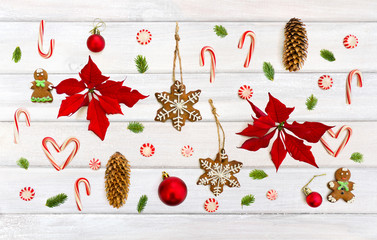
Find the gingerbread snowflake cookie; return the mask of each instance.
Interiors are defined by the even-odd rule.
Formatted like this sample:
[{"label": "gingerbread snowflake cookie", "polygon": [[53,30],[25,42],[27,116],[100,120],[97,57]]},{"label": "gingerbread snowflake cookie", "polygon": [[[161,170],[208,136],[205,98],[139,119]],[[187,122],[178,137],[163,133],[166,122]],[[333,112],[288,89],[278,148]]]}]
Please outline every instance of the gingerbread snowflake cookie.
[{"label": "gingerbread snowflake cookie", "polygon": [[43,69],[39,68],[34,72],[34,79],[36,79],[32,82],[32,86],[31,88],[33,91],[31,98],[32,103],[33,102],[40,102],[44,103],[47,102],[51,102],[53,101],[53,97],[51,93],[52,89],[52,83],[48,81],[47,82],[48,76],[47,72]]},{"label": "gingerbread snowflake cookie", "polygon": [[327,197],[328,201],[334,203],[340,199],[342,199],[348,203],[350,203],[354,202],[355,197],[353,193],[350,191],[353,191],[355,187],[354,183],[349,181],[351,174],[348,168],[339,168],[335,173],[335,177],[336,181],[332,181],[328,183],[328,187],[332,190],[332,193]]}]

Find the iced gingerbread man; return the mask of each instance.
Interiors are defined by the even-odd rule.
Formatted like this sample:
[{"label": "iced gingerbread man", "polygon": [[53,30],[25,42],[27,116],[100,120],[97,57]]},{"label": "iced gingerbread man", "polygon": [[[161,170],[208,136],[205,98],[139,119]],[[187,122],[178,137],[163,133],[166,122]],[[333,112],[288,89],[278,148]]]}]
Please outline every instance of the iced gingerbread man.
[{"label": "iced gingerbread man", "polygon": [[335,175],[336,181],[332,181],[328,183],[328,187],[334,191],[329,195],[328,196],[328,200],[333,203],[337,201],[342,198],[342,199],[348,203],[352,203],[356,197],[350,192],[354,190],[355,186],[354,183],[349,181],[351,174],[348,168],[339,168],[335,173]]},{"label": "iced gingerbread man", "polygon": [[34,72],[34,77],[35,81],[32,82],[31,81],[32,85],[31,89],[34,90],[31,97],[31,101],[34,102],[43,102],[43,103],[47,102],[51,102],[53,101],[53,97],[51,93],[52,87],[52,83],[48,81],[47,82],[48,76],[47,72],[43,69],[39,68]]}]

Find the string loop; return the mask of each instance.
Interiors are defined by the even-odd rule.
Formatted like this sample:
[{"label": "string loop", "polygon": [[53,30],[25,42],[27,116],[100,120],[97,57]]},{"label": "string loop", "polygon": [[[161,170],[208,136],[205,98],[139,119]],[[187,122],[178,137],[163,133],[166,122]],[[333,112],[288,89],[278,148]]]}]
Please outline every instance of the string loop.
[{"label": "string loop", "polygon": [[172,76],[173,84],[176,81],[175,74],[176,61],[177,57],[178,56],[180,71],[180,84],[183,85],[182,69],[181,56],[180,58],[179,45],[180,37],[178,33],[179,29],[178,22],[176,22],[175,37],[176,44],[174,54],[173,67]]},{"label": "string loop", "polygon": [[[219,153],[224,149],[225,145],[225,133],[221,124],[218,118],[219,115],[217,114],[216,109],[214,106],[213,101],[214,100],[210,99],[208,101],[212,109],[212,114],[214,115],[217,128],[218,137],[219,149]],[[220,130],[221,130],[223,137],[221,142]]]},{"label": "string loop", "polygon": [[94,28],[89,32],[92,34],[100,34],[100,32],[104,31],[106,29],[106,25],[104,21],[103,21],[99,18],[95,18],[93,22],[93,26]]},{"label": "string loop", "polygon": [[310,181],[305,185],[303,186],[301,190],[304,191],[304,190],[314,179],[315,178],[317,177],[327,175],[325,174],[321,174],[319,175],[314,175]]}]

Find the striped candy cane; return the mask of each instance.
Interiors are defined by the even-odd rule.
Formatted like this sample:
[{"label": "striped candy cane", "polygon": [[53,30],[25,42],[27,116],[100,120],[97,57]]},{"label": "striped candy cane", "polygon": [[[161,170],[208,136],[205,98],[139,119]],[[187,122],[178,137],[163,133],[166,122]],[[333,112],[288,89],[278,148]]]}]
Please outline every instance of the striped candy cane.
[{"label": "striped candy cane", "polygon": [[357,69],[355,69],[350,72],[347,78],[346,87],[346,100],[347,104],[351,104],[351,83],[354,75],[358,76],[357,77],[357,85],[358,87],[362,87],[362,73]]},{"label": "striped candy cane", "polygon": [[55,40],[53,39],[50,40],[50,47],[46,55],[43,51],[43,46],[44,28],[44,20],[41,20],[39,29],[38,46],[38,51],[40,55],[41,56],[46,59],[50,58],[52,56],[55,45]]},{"label": "striped candy cane", "polygon": [[[73,137],[66,139],[64,143],[60,146],[58,145],[54,139],[50,137],[47,137],[42,140],[42,147],[44,152],[49,160],[53,166],[57,171],[63,170],[72,160],[77,153],[80,146],[80,143],[78,139]],[[48,149],[47,144],[49,142],[50,142],[58,153],[64,150],[70,142],[74,142],[74,148],[71,153],[66,160],[61,166],[55,163],[55,159],[54,158]]]},{"label": "striped candy cane", "polygon": [[25,115],[26,123],[27,126],[30,127],[30,116],[29,112],[25,109],[24,108],[20,108],[18,109],[17,109],[14,115],[14,142],[16,145],[19,141],[19,119],[21,114],[23,114]]},{"label": "striped candy cane", "polygon": [[84,183],[86,188],[86,192],[88,196],[91,194],[91,190],[89,181],[85,178],[80,178],[76,180],[74,188],[75,192],[75,194],[76,204],[79,211],[82,211],[82,205],[80,197],[79,189],[79,185],[82,181]]},{"label": "striped candy cane", "polygon": [[215,78],[216,60],[215,53],[213,48],[209,46],[202,47],[199,60],[200,66],[204,66],[205,64],[205,59],[204,55],[206,51],[208,51],[211,57],[211,61],[210,76],[210,83],[212,83],[213,82]]},{"label": "striped candy cane", "polygon": [[336,132],[338,133],[334,133],[332,129],[330,129],[327,131],[330,135],[330,136],[334,138],[338,138],[340,134],[344,132],[345,131],[347,131],[347,134],[340,145],[336,151],[336,152],[333,151],[329,145],[324,139],[323,136],[320,140],[323,145],[328,153],[332,156],[335,157],[337,157],[347,144],[352,134],[352,130],[351,127],[347,126],[343,126]]},{"label": "striped candy cane", "polygon": [[245,68],[249,67],[250,62],[251,58],[252,55],[254,50],[255,44],[255,40],[256,36],[254,32],[252,31],[247,31],[243,33],[239,41],[238,46],[239,49],[242,49],[244,44],[245,39],[249,36],[251,39],[250,47],[245,61],[244,66]]}]

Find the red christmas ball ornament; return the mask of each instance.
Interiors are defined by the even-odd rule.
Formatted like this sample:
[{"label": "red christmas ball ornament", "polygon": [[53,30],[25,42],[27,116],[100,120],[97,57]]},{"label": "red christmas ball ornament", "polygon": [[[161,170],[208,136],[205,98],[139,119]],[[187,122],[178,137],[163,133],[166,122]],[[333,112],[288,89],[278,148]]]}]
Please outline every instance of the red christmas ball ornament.
[{"label": "red christmas ball ornament", "polygon": [[104,49],[105,45],[105,40],[100,34],[100,32],[104,30],[106,25],[105,24],[103,21],[100,21],[95,24],[93,29],[89,32],[93,34],[87,39],[87,46],[90,51],[95,52],[100,52]]},{"label": "red christmas ball ornament", "polygon": [[313,179],[319,176],[327,175],[325,174],[320,174],[322,175],[317,175],[313,176],[313,177],[302,189],[302,190],[306,197],[306,201],[309,206],[313,208],[315,208],[319,207],[322,203],[322,196],[317,192],[313,192],[310,188],[306,187],[313,181]]},{"label": "red christmas ball ornament", "polygon": [[182,203],[185,199],[187,195],[187,187],[185,183],[180,178],[176,177],[171,177],[165,172],[162,173],[163,180],[160,184],[159,187],[158,192],[160,200],[164,203],[169,206],[176,206]]}]

